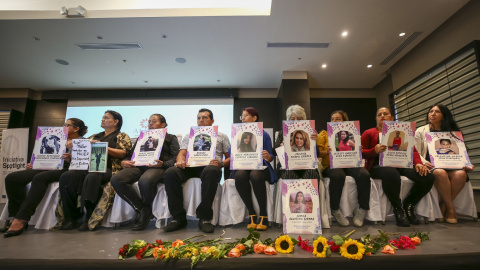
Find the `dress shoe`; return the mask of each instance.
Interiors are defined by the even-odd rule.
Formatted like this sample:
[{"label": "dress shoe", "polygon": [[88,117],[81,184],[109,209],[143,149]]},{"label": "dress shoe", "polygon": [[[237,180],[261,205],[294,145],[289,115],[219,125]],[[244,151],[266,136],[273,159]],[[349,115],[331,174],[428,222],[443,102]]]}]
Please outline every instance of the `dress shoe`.
[{"label": "dress shoe", "polygon": [[4,233],[4,238],[13,237],[13,236],[17,236],[23,233],[23,231],[27,230],[28,226],[28,221],[26,221],[21,229],[17,230],[9,230]]},{"label": "dress shoe", "polygon": [[268,217],[266,216],[260,216],[261,220],[259,224],[257,224],[256,229],[257,230],[259,230],[264,231],[268,229]]},{"label": "dress shoe", "polygon": [[8,230],[10,226],[12,221],[10,220],[6,220],[3,228],[0,228],[0,232],[5,233],[7,230],[8,232]]},{"label": "dress shoe", "polygon": [[78,228],[79,231],[87,231],[89,230],[88,221],[89,220],[87,220],[83,222]]},{"label": "dress shoe", "polygon": [[[214,224],[213,226],[210,220],[200,219],[198,225],[200,229],[201,230],[206,233],[213,233],[214,231]],[[257,226],[258,228],[258,225]]]},{"label": "dress shoe", "polygon": [[149,207],[144,207],[141,211],[140,209],[138,220],[137,222],[133,224],[132,229],[134,231],[140,231],[145,229],[148,225],[153,215],[152,213],[152,209]]},{"label": "dress shoe", "polygon": [[445,218],[446,223],[453,224],[457,224],[458,222],[459,221],[455,218]]},{"label": "dress shoe", "polygon": [[394,208],[394,210],[393,210],[396,221],[397,226],[404,227],[409,227],[410,225],[410,224],[405,215],[404,211],[402,207],[398,207],[400,208]]},{"label": "dress shoe", "polygon": [[172,220],[169,224],[162,228],[166,232],[170,232],[178,230],[187,226],[187,222],[186,220],[182,221]]},{"label": "dress shoe", "polygon": [[247,229],[254,228],[252,229],[256,229],[257,228],[257,224],[253,221],[256,221],[257,216],[255,215],[250,215],[250,217],[251,223],[247,225]]},{"label": "dress shoe", "polygon": [[416,215],[415,208],[416,207],[412,204],[405,204],[404,202],[403,206],[406,216],[410,224],[417,225],[421,224],[420,223],[420,219],[419,221]]},{"label": "dress shoe", "polygon": [[66,220],[63,224],[61,228],[61,230],[72,230],[77,228],[77,221],[75,220]]}]

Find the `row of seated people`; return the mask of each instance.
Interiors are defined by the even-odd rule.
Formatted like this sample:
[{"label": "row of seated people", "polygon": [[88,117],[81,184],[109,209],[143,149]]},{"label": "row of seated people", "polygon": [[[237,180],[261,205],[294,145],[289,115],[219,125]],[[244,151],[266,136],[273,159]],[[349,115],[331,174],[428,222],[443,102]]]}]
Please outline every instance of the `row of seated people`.
[{"label": "row of seated people", "polygon": [[[200,177],[202,200],[196,210],[199,229],[206,233],[214,232],[212,205],[222,173],[220,168],[229,166],[230,160],[229,156],[230,142],[226,135],[219,131],[215,156],[206,167],[188,167],[185,163],[189,136],[185,136],[180,144],[174,135],[167,134],[159,160],[147,166],[137,166],[130,160],[133,150],[129,136],[121,131],[122,117],[117,111],[105,111],[101,124],[105,131],[88,137],[93,142],[108,142],[107,173],[68,170],[71,154],[67,152],[62,157],[65,161],[63,170],[48,171],[34,170],[28,165],[27,170],[8,174],[5,183],[9,200],[8,207],[9,214],[13,219],[6,222],[4,228],[6,238],[23,233],[50,183],[59,181],[60,198],[56,213],[58,222],[55,228],[65,230],[93,230],[99,225],[109,209],[116,193],[137,212],[131,230],[144,230],[152,217],[152,203],[157,191],[157,183],[164,183],[168,201],[168,208],[173,218],[170,223],[162,229],[166,232],[178,230],[187,225],[186,212],[183,206],[182,184],[192,177]],[[384,107],[377,110],[377,127],[365,131],[362,135],[362,151],[365,161],[365,168],[330,169],[327,156],[331,150],[328,146],[327,131],[311,134],[311,139],[316,141],[323,167],[322,175],[330,178],[329,190],[331,211],[339,225],[348,226],[349,222],[340,210],[339,203],[346,176],[354,177],[357,186],[359,207],[354,211],[353,222],[355,226],[362,226],[369,207],[370,177],[381,180],[385,194],[392,205],[397,226],[407,226],[420,224],[415,212],[415,206],[430,190],[434,184],[442,198],[440,208],[447,223],[457,223],[453,201],[468,180],[467,171],[472,171],[474,167],[466,167],[460,170],[435,169],[428,160],[425,132],[434,131],[460,131],[446,105],[437,104],[429,108],[427,115],[428,125],[417,129],[413,162],[414,168],[379,167],[379,154],[386,150],[388,146],[380,144],[379,135],[382,131],[383,121],[393,121],[390,109]],[[250,215],[250,222],[247,227],[265,231],[268,227],[266,181],[272,184],[279,179],[321,179],[318,170],[279,170],[275,172],[270,164],[274,156],[270,135],[263,131],[264,148],[262,155],[266,170],[232,171],[230,177],[234,179],[236,188]],[[64,125],[69,128],[67,146],[71,148],[71,140],[80,138],[88,132],[85,124],[79,118],[69,118]],[[197,126],[210,126],[214,124],[213,112],[202,108],[197,115]],[[287,109],[286,120],[307,120],[304,109],[296,104]],[[408,196],[402,203],[400,199],[401,175],[408,177],[414,184]],[[260,121],[260,116],[255,108],[250,107],[242,110],[241,119],[243,123]],[[161,114],[153,114],[149,120],[149,129],[165,128],[168,124]],[[331,122],[348,121],[348,117],[344,111],[334,111],[331,115]],[[252,188],[259,205],[259,216],[255,211],[252,200]],[[275,142],[275,149],[283,144],[283,137],[280,133]],[[140,197],[131,185],[138,181]],[[31,188],[27,195],[26,185],[31,182]],[[83,222],[77,223],[84,216]]]}]

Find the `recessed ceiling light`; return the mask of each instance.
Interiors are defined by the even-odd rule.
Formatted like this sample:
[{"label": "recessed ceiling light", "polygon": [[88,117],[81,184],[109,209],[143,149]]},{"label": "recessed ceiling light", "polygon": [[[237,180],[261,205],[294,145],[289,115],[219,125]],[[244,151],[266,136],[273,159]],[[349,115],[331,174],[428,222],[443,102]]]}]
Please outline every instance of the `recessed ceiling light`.
[{"label": "recessed ceiling light", "polygon": [[368,67],[366,68],[371,68],[373,66],[370,64],[366,66]]},{"label": "recessed ceiling light", "polygon": [[326,68],[327,66],[328,65],[324,64],[323,63],[322,68]]},{"label": "recessed ceiling light", "polygon": [[186,63],[186,59],[184,58],[175,58],[175,62],[180,63],[181,64]]},{"label": "recessed ceiling light", "polygon": [[405,36],[405,34],[407,34],[403,32],[398,35],[401,37]]},{"label": "recessed ceiling light", "polygon": [[346,31],[342,32],[341,36],[342,35],[344,37],[345,37],[349,34],[347,33],[349,32]]},{"label": "recessed ceiling light", "polygon": [[68,65],[70,64],[66,61],[61,59],[55,59],[55,62],[62,65]]}]

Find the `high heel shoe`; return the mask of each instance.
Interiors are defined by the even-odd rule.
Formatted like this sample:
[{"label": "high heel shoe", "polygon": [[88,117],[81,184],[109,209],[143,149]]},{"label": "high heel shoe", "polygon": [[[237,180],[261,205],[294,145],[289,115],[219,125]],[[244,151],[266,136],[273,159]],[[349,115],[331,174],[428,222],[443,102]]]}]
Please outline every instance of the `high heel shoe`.
[{"label": "high heel shoe", "polygon": [[4,232],[8,231],[9,228],[11,224],[12,220],[6,220],[3,228],[0,228],[0,232],[2,233],[6,233]]},{"label": "high heel shoe", "polygon": [[257,224],[253,221],[257,219],[255,218],[258,216],[254,215],[250,215],[251,221],[251,223],[247,225],[247,229],[254,228],[252,229],[256,229],[257,228]]},{"label": "high heel shoe", "polygon": [[[268,226],[268,217],[266,216],[260,216],[261,218],[260,223],[256,225],[256,230],[260,230],[264,231],[267,230]],[[265,222],[264,224],[264,220],[266,220]]]},{"label": "high heel shoe", "polygon": [[13,231],[14,230],[8,230],[8,231],[4,233],[4,238],[6,238],[20,235],[21,234],[26,230],[27,230],[28,226],[28,221],[26,221],[21,229]]},{"label": "high heel shoe", "polygon": [[459,221],[455,218],[445,218],[446,223],[453,224],[457,224],[458,222]]}]

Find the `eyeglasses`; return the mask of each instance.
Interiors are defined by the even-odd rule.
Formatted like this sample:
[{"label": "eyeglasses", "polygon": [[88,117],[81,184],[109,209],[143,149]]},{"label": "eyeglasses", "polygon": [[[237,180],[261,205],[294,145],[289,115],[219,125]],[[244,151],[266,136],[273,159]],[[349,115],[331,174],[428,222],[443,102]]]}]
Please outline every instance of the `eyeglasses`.
[{"label": "eyeglasses", "polygon": [[75,127],[75,125],[69,124],[65,124],[62,126],[66,127],[70,127],[69,126]]},{"label": "eyeglasses", "polygon": [[244,114],[240,116],[239,119],[242,120],[244,118],[246,118],[251,115],[247,114]]}]

